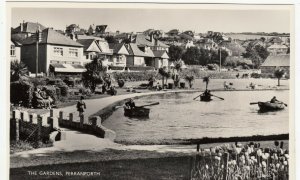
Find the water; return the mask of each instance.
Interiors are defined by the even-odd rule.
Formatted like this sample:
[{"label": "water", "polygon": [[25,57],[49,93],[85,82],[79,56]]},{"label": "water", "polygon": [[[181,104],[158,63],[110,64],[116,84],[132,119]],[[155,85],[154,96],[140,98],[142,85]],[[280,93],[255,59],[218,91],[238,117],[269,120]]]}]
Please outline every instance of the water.
[{"label": "water", "polygon": [[268,101],[275,95],[279,101],[280,100],[288,104],[289,91],[236,91],[232,92],[213,92],[213,94],[224,98],[224,101],[214,98],[214,101],[208,102],[201,102],[192,99],[200,94],[198,93],[177,93],[156,95],[145,97],[135,100],[136,105],[141,105],[154,102],[160,102],[160,104],[149,108],[151,109],[149,119],[140,119],[124,117],[122,108],[116,111],[103,123],[104,126],[113,130],[117,133],[116,141],[120,141],[150,140],[155,141],[165,139],[183,139],[209,137],[228,137],[237,136],[266,135],[288,133],[289,119],[288,112],[288,108],[281,111],[265,113],[258,113],[258,105],[250,105],[249,102]]}]

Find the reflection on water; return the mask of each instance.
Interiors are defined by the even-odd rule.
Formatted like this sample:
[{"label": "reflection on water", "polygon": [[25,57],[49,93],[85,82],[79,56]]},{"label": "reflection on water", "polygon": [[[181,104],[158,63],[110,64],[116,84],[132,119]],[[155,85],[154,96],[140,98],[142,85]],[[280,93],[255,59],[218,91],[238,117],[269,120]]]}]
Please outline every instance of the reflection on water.
[{"label": "reflection on water", "polygon": [[142,105],[155,102],[160,102],[159,105],[148,107],[151,109],[149,119],[140,119],[124,117],[122,108],[116,111],[105,121],[103,125],[117,132],[117,140],[142,140],[153,139],[157,140],[162,139],[186,139],[191,138],[214,137],[246,136],[253,135],[268,135],[273,134],[288,133],[288,109],[276,112],[258,113],[258,105],[250,105],[249,102],[268,101],[275,95],[278,99],[288,104],[289,91],[235,91],[233,92],[214,92],[215,95],[226,99],[223,101],[217,98],[210,102],[202,102],[192,99],[200,94],[198,93],[176,93],[157,95],[145,97],[135,100],[137,105]]}]

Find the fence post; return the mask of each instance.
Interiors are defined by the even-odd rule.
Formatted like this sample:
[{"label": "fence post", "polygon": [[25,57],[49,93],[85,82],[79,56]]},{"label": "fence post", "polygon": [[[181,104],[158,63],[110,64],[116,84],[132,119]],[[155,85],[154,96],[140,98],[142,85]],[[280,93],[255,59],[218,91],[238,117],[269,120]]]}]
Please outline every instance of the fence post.
[{"label": "fence post", "polygon": [[33,114],[30,114],[29,117],[29,122],[32,123],[33,121]]},{"label": "fence post", "polygon": [[199,152],[200,146],[199,142],[198,144],[197,142],[197,152]]},{"label": "fence post", "polygon": [[47,124],[49,124],[51,131],[53,128],[53,119],[55,118],[51,117],[47,117]]},{"label": "fence post", "polygon": [[53,109],[50,109],[50,117],[53,117],[54,115],[54,113]]},{"label": "fence post", "polygon": [[229,154],[226,152],[224,155],[224,167],[223,176],[223,180],[228,180],[228,164]]},{"label": "fence post", "polygon": [[69,121],[72,122],[73,122],[73,113],[69,113]]},{"label": "fence post", "polygon": [[59,111],[59,120],[58,118],[59,124],[63,122],[63,111]]},{"label": "fence post", "polygon": [[38,125],[37,129],[38,127],[37,132],[37,137],[36,141],[37,145],[38,145],[41,139],[42,131],[41,133],[42,129],[42,117],[39,115],[38,114],[37,121],[37,127]]},{"label": "fence post", "polygon": [[16,131],[15,140],[18,141],[20,140],[20,119],[15,119],[16,124],[16,128],[15,133]]}]

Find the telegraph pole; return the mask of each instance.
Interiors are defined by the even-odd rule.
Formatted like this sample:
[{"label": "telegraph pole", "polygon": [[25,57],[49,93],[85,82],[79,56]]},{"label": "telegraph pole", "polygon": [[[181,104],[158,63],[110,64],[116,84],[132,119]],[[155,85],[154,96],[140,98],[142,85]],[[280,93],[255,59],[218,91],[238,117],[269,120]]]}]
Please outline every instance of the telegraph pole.
[{"label": "telegraph pole", "polygon": [[220,61],[219,72],[221,72],[221,47],[220,50]]},{"label": "telegraph pole", "polygon": [[38,68],[39,70],[38,65],[38,52],[39,46],[38,48],[39,44],[39,30],[37,30],[36,33],[36,78],[38,75]]}]

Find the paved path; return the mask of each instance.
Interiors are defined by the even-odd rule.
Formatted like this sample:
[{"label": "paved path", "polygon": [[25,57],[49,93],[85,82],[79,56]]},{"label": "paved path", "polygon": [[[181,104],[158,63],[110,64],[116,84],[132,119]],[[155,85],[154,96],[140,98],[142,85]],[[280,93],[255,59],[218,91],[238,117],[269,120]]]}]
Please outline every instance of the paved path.
[{"label": "paved path", "polygon": [[[157,91],[153,92],[137,93],[120,95],[116,96],[112,96],[98,99],[88,99],[84,100],[86,104],[87,108],[84,113],[85,117],[89,117],[100,111],[102,109],[116,102],[130,98],[143,96],[147,95],[158,94],[168,93],[175,92],[196,92],[199,90],[178,90],[174,91]],[[59,111],[63,111],[64,113],[68,115],[70,113],[75,113],[74,118],[75,118],[79,119],[78,114],[76,107],[76,105],[72,105],[74,106],[63,107],[65,108],[54,109],[54,115],[58,117]]]}]

